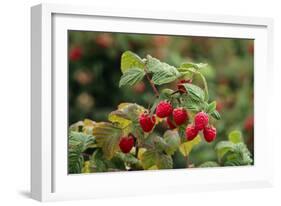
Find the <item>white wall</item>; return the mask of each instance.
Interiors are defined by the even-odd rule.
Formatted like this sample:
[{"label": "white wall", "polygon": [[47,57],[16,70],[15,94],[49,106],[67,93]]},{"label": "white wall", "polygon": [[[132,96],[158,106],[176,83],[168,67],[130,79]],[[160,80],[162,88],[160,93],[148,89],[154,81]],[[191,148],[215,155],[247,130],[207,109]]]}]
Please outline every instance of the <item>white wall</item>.
[{"label": "white wall", "polygon": [[[29,106],[30,92],[30,36],[30,6],[40,3],[40,1],[32,0],[9,0],[1,2],[1,14],[0,51],[0,105],[0,154],[0,205],[36,205],[38,203],[28,198],[30,162],[29,160],[30,138],[30,110]],[[47,2],[60,3],[67,3],[97,6],[98,5],[113,5],[116,7],[121,7],[170,11],[216,14],[225,14],[249,16],[260,16],[273,17],[275,21],[275,46],[274,50],[276,79],[280,80],[280,52],[277,51],[281,45],[281,20],[280,7],[277,0],[273,1],[269,0],[254,1],[236,0],[229,1],[223,0],[202,1],[202,0],[185,1],[175,0],[171,1],[133,0],[129,1],[117,0],[104,0],[100,1],[90,0],[62,0],[54,1]],[[55,204],[66,205],[75,205],[79,204],[98,205],[201,205],[210,205],[214,204],[219,205],[252,205],[257,204],[266,205],[280,205],[281,202],[280,197],[281,191],[280,176],[281,172],[280,163],[280,156],[281,139],[280,131],[276,131],[275,152],[275,161],[276,187],[271,189],[257,189],[234,191],[223,191],[182,194],[176,195],[134,197],[111,199],[92,200],[80,202],[60,202]],[[275,80],[276,90],[276,113],[272,115],[272,128],[277,128],[280,114],[280,84]]]}]

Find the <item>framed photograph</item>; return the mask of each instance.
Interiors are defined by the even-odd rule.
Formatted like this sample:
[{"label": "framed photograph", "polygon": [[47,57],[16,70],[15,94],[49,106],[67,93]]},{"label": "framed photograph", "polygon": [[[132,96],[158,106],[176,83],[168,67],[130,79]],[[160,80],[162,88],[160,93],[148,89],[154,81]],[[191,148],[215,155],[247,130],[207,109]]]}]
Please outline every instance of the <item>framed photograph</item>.
[{"label": "framed photograph", "polygon": [[270,131],[267,110],[271,108],[270,93],[272,86],[272,35],[273,21],[267,18],[209,15],[182,13],[168,13],[97,8],[45,4],[32,7],[31,11],[32,69],[32,112],[31,190],[32,198],[43,201],[91,198],[158,193],[170,193],[254,187],[272,187],[272,144],[274,133]]}]

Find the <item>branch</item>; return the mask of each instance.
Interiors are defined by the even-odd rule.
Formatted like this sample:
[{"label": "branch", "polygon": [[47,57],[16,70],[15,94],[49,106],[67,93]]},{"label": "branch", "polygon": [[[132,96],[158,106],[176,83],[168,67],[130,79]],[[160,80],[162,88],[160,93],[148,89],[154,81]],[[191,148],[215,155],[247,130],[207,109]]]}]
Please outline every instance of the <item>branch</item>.
[{"label": "branch", "polygon": [[149,82],[157,98],[158,97],[160,96],[158,91],[155,85],[150,78],[148,73],[146,67],[144,67],[145,74],[147,78],[147,79]]}]

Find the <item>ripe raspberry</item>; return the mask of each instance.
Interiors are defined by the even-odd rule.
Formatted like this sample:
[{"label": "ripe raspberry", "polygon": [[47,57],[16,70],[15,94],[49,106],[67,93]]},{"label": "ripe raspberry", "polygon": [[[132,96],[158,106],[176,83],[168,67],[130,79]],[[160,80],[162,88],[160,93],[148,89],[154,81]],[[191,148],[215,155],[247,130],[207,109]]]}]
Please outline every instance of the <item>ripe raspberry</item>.
[{"label": "ripe raspberry", "polygon": [[196,129],[198,130],[202,130],[205,126],[207,126],[209,120],[208,115],[204,112],[200,112],[196,114],[194,120]]},{"label": "ripe raspberry", "polygon": [[212,142],[216,137],[216,128],[210,125],[210,126],[205,127],[203,131],[204,137],[207,142]]},{"label": "ripe raspberry", "polygon": [[130,151],[134,145],[134,137],[131,135],[127,136],[129,137],[121,137],[119,144],[119,146],[122,152],[125,153],[129,153]]},{"label": "ripe raspberry", "polygon": [[139,117],[139,121],[140,125],[142,128],[144,132],[150,132],[153,128],[155,124],[155,118],[154,114],[151,118],[149,115],[150,114],[144,113]]},{"label": "ripe raspberry", "polygon": [[186,134],[186,137],[188,141],[190,141],[194,139],[198,134],[199,131],[196,129],[195,125],[191,124],[186,127],[186,132],[185,130]]},{"label": "ripe raspberry", "polygon": [[188,115],[187,111],[183,108],[177,108],[173,110],[173,116],[174,122],[178,125],[180,125],[184,123],[188,120]]},{"label": "ripe raspberry", "polygon": [[169,117],[166,119],[166,122],[168,125],[170,129],[175,129],[176,127]]},{"label": "ripe raspberry", "polygon": [[161,101],[157,106],[156,111],[156,115],[161,118],[167,117],[172,113],[173,109],[171,104],[165,101]]}]

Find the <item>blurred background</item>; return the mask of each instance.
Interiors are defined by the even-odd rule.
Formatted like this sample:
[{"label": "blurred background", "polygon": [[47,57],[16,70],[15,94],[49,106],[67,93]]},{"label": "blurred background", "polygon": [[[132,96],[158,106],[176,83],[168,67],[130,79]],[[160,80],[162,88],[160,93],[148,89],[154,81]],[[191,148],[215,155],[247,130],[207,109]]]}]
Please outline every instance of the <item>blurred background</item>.
[{"label": "blurred background", "polygon": [[[154,101],[154,97],[153,92],[147,81],[140,82],[132,88],[119,88],[118,85],[121,75],[120,64],[121,53],[129,49],[143,58],[148,54],[172,65],[177,66],[187,61],[207,63],[208,67],[202,71],[207,79],[211,101],[217,100],[217,109],[223,118],[215,123],[218,133],[216,141],[211,144],[203,143],[194,148],[190,155],[191,160],[196,165],[209,160],[215,160],[216,156],[213,148],[217,141],[227,139],[228,133],[232,130],[237,129],[241,131],[245,142],[253,155],[254,140],[253,127],[254,120],[253,115],[253,97],[254,93],[253,88],[253,63],[254,41],[246,39],[236,39],[182,36],[168,36],[113,33],[78,31],[68,31],[69,65],[69,125],[86,118],[96,121],[107,121],[107,115],[112,111],[116,109],[118,104],[122,102],[135,102],[146,107]],[[173,88],[176,86],[170,83],[169,87]]]}]

